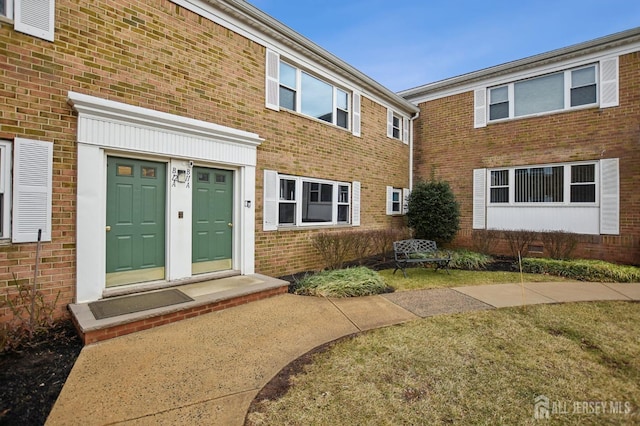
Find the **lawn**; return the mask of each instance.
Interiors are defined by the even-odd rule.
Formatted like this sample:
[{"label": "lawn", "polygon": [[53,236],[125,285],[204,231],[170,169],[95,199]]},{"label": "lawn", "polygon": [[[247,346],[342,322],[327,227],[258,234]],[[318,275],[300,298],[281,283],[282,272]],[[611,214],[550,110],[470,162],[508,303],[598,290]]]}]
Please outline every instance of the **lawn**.
[{"label": "lawn", "polygon": [[[379,272],[389,286],[393,287],[396,291],[464,286],[490,284],[513,283],[521,283],[521,276],[519,272],[484,271],[450,270],[450,275],[443,270],[436,271],[432,268],[418,268],[407,269],[407,278],[403,277],[402,271],[397,271],[393,275],[393,269],[384,270]],[[541,282],[566,281],[567,279],[562,277],[550,275],[536,274],[528,274],[526,273],[521,275],[525,282]]]},{"label": "lawn", "polygon": [[595,302],[554,305],[542,305],[433,317],[369,332],[338,342],[327,350],[316,354],[302,372],[290,377],[290,389],[282,398],[259,402],[248,416],[248,424],[334,425],[339,424],[369,425],[388,424],[540,424],[534,417],[534,398],[541,396],[547,397],[551,421],[563,424],[638,424],[640,417],[640,304],[625,302]]}]

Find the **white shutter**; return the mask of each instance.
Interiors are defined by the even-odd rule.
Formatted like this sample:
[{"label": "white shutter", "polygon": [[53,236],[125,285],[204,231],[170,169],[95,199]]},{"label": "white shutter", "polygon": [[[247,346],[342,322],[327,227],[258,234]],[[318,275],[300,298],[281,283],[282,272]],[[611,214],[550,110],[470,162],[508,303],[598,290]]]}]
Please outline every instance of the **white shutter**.
[{"label": "white shutter", "polygon": [[352,211],[352,223],[351,221],[352,226],[360,226],[361,202],[361,183],[355,180],[352,184],[352,203],[351,207]]},{"label": "white shutter", "polygon": [[17,138],[14,142],[13,213],[12,242],[16,243],[37,241],[38,230],[42,230],[41,241],[51,241],[52,180],[53,143]]},{"label": "white shutter", "polygon": [[264,170],[264,178],[263,182],[264,190],[263,226],[263,231],[273,231],[278,229],[278,218],[279,186],[278,174],[276,171]]},{"label": "white shutter", "polygon": [[487,122],[486,117],[486,88],[482,88],[474,91],[474,128],[485,127]]},{"label": "white shutter", "polygon": [[408,118],[403,118],[403,132],[402,139],[403,143],[408,144],[409,142],[409,124],[410,122]]},{"label": "white shutter", "polygon": [[604,159],[600,161],[600,234],[619,235],[619,215],[620,211],[619,202],[619,158],[614,158],[610,159]]},{"label": "white shutter", "polygon": [[54,41],[54,36],[55,0],[14,0],[14,26],[15,30],[40,38],[50,41]]},{"label": "white shutter", "polygon": [[386,189],[386,215],[393,215],[393,187],[391,186],[387,186]]},{"label": "white shutter", "polygon": [[387,109],[387,137],[392,138],[393,138],[393,110],[389,109]]},{"label": "white shutter", "polygon": [[486,169],[475,169],[473,173],[473,229],[486,229]]},{"label": "white shutter", "polygon": [[361,94],[354,91],[353,95],[353,104],[352,121],[353,119],[352,128],[352,133],[354,136],[361,137]]},{"label": "white shutter", "polygon": [[410,194],[410,190],[407,188],[403,188],[403,203],[402,212],[403,214],[407,214],[408,210],[408,203]]},{"label": "white shutter", "polygon": [[600,107],[603,108],[618,106],[619,103],[618,62],[618,57],[603,59],[600,63]]},{"label": "white shutter", "polygon": [[279,54],[271,50],[267,50],[266,55],[266,87],[265,91],[266,103],[267,108],[279,111],[279,62],[280,64]]}]

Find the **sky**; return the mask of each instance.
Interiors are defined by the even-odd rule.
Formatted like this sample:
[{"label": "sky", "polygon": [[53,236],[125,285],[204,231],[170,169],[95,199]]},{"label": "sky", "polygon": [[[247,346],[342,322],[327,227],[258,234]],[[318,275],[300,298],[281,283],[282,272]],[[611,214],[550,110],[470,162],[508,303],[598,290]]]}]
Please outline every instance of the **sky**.
[{"label": "sky", "polygon": [[408,0],[400,1],[378,0],[249,0],[248,2],[393,91],[404,90],[576,44],[640,26],[640,0],[486,0],[482,1],[452,0]]}]

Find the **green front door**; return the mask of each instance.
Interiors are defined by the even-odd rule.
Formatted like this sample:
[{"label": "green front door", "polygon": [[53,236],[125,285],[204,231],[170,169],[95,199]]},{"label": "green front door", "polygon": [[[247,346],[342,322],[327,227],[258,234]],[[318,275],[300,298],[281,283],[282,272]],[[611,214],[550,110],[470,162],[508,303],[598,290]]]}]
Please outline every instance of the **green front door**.
[{"label": "green front door", "polygon": [[165,278],[165,215],[166,179],[166,165],[161,163],[114,157],[108,157],[107,166],[106,263],[106,287],[163,279]]},{"label": "green front door", "polygon": [[197,274],[232,269],[232,263],[233,175],[233,171],[197,167],[193,167],[193,207],[192,266],[192,273]]}]

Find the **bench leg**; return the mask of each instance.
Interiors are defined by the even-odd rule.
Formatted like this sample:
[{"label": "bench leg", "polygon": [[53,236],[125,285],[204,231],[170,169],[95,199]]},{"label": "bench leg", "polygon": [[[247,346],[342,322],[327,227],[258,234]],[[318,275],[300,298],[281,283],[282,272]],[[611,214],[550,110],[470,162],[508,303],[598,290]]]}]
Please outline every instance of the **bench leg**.
[{"label": "bench leg", "polygon": [[404,278],[407,278],[406,270],[406,264],[401,264],[397,262],[396,263],[396,267],[394,270],[393,274],[395,274],[395,273],[398,269],[402,270]]}]

